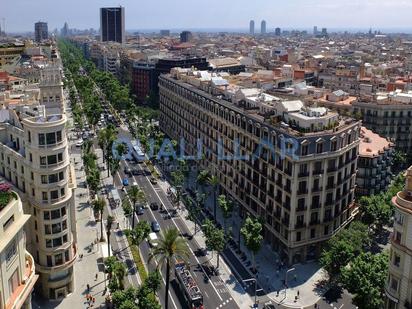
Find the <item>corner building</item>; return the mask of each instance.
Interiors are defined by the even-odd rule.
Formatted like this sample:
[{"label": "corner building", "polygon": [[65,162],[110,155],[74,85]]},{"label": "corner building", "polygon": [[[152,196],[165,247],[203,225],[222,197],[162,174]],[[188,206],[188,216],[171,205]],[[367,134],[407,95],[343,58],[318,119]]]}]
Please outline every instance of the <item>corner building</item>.
[{"label": "corner building", "polygon": [[[350,222],[357,212],[354,202],[354,193],[358,154],[360,122],[343,118],[322,108],[307,108],[297,101],[283,102],[279,99],[262,93],[260,89],[240,89],[230,93],[231,86],[216,74],[208,76],[207,72],[197,72],[190,69],[172,69],[170,75],[162,75],[159,80],[160,98],[160,125],[162,130],[175,140],[185,139],[185,151],[190,155],[197,155],[197,139],[202,139],[205,158],[201,163],[202,167],[208,169],[220,179],[221,191],[232,197],[240,206],[240,213],[244,218],[247,214],[264,218],[264,238],[280,255],[289,265],[317,258],[321,251],[322,244]],[[239,155],[253,154],[261,141],[266,140],[272,144],[276,155],[269,155],[269,150],[264,146],[263,155],[258,160],[219,160],[218,155],[218,144],[219,138],[222,142],[224,156],[234,155],[235,150],[234,139],[239,141]],[[295,141],[298,147],[293,155],[281,156],[282,143],[288,148],[291,140]]]},{"label": "corner building", "polygon": [[385,308],[390,309],[411,308],[412,304],[412,165],[406,172],[406,184],[404,190],[399,192],[393,197],[392,202],[395,207],[394,224],[392,236],[390,242],[389,274],[385,288],[386,300]]},{"label": "corner building", "polygon": [[32,215],[28,229],[27,247],[35,259],[35,271],[39,274],[38,287],[45,298],[56,299],[64,297],[73,290],[73,265],[77,256],[74,199],[73,190],[75,186],[74,170],[70,162],[66,132],[66,116],[61,114],[47,115],[44,105],[16,107],[16,110],[0,110],[3,121],[0,125],[0,174],[23,192],[24,196],[24,213]]}]

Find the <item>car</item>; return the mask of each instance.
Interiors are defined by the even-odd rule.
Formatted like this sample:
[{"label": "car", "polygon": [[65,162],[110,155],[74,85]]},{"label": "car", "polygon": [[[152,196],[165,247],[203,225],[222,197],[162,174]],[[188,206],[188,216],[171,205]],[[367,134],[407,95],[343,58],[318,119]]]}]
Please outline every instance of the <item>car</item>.
[{"label": "car", "polygon": [[126,167],[124,170],[125,174],[131,176],[132,174],[132,170],[131,169]]},{"label": "car", "polygon": [[151,177],[150,180],[150,181],[153,185],[157,184],[157,179],[155,177]]},{"label": "car", "polygon": [[132,174],[135,175],[139,175],[140,173],[139,169],[135,168],[133,169],[132,170]]},{"label": "car", "polygon": [[150,203],[150,208],[153,210],[158,210],[159,209],[159,205],[155,202],[151,202],[153,203]]},{"label": "car", "polygon": [[150,246],[155,247],[158,245],[158,238],[156,234],[156,233],[153,232],[148,235],[148,242]]},{"label": "car", "polygon": [[123,186],[128,186],[129,185],[129,181],[128,178],[124,178],[122,181]]},{"label": "car", "polygon": [[152,221],[151,226],[153,232],[160,232],[160,226],[158,222],[156,221]]},{"label": "car", "polygon": [[142,207],[138,207],[136,211],[136,214],[139,215],[143,215],[144,213],[144,209]]},{"label": "car", "polygon": [[133,181],[132,186],[136,186],[137,188],[138,184],[136,181],[135,181]]},{"label": "car", "polygon": [[76,142],[75,146],[78,147],[82,147],[82,146],[84,142],[81,138],[78,142]]}]

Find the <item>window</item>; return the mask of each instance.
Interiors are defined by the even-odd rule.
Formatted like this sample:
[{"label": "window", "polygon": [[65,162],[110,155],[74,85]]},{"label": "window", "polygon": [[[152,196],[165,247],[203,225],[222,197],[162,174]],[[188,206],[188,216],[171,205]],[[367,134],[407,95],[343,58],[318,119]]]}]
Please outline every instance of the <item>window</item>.
[{"label": "window", "polygon": [[62,217],[66,215],[66,208],[64,207],[62,208],[61,209],[61,215]]},{"label": "window", "polygon": [[60,237],[56,238],[55,237],[52,241],[53,243],[53,247],[57,247],[62,245],[62,238]]},{"label": "window", "polygon": [[43,218],[44,216],[44,220],[50,220],[50,212],[49,211],[45,211],[44,214]]},{"label": "window", "polygon": [[64,179],[64,172],[62,171],[61,172],[60,171],[58,175],[59,181],[65,180]]},{"label": "window", "polygon": [[391,278],[391,285],[390,285],[392,290],[397,291],[398,287],[398,280],[396,278],[392,277]]},{"label": "window", "polygon": [[31,133],[32,132],[28,131],[28,142],[31,143]]},{"label": "window", "polygon": [[315,238],[316,230],[315,229],[311,229],[310,236],[312,239]]},{"label": "window", "polygon": [[56,136],[55,132],[51,132],[53,133],[46,133],[46,143],[47,145],[51,145],[56,144]]},{"label": "window", "polygon": [[61,142],[62,140],[62,132],[61,131],[57,131],[56,134],[56,138],[57,142]]},{"label": "window", "polygon": [[55,264],[55,265],[59,265],[63,264],[64,260],[63,262],[63,254],[58,254],[54,256]]},{"label": "window", "polygon": [[[48,176],[48,179],[49,183],[55,183],[59,181],[58,174],[52,174]],[[52,192],[54,192],[53,190]],[[53,200],[53,197],[52,198]]]},{"label": "window", "polygon": [[336,151],[337,149],[337,142],[338,141],[334,140],[332,141],[331,142],[331,151]]},{"label": "window", "polygon": [[37,221],[35,219],[35,230],[39,229],[38,228]]},{"label": "window", "polygon": [[32,153],[29,153],[30,162],[34,162],[33,161]]},{"label": "window", "polygon": [[14,215],[13,215],[8,218],[10,219],[6,219],[8,220],[3,224],[3,231],[6,231],[11,225],[14,221]]},{"label": "window", "polygon": [[47,161],[49,165],[56,164],[57,162],[57,156],[55,155],[51,155],[47,157]]},{"label": "window", "polygon": [[301,155],[304,156],[308,155],[308,145],[302,145],[301,148]]},{"label": "window", "polygon": [[61,195],[60,193],[61,197],[63,197],[65,196],[65,188],[61,188],[60,191]]},{"label": "window", "polygon": [[63,237],[63,243],[66,243],[68,241],[67,234],[66,234],[64,235],[63,235],[62,239]]},{"label": "window", "polygon": [[40,158],[40,165],[46,165],[47,164],[47,160],[46,157],[42,156]]},{"label": "window", "polygon": [[42,200],[44,201],[48,201],[48,196],[47,192],[42,192]]},{"label": "window", "polygon": [[47,255],[47,265],[48,267],[52,267],[53,266],[52,261],[52,257],[49,255]]},{"label": "window", "polygon": [[39,141],[39,145],[45,145],[45,134],[41,133],[38,134]]},{"label": "window", "polygon": [[31,180],[34,180],[34,174],[35,173],[31,172]]},{"label": "window", "polygon": [[301,241],[301,232],[297,232],[296,235],[296,241]]},{"label": "window", "polygon": [[395,253],[394,252],[393,263],[396,267],[399,267],[400,265],[400,258],[401,260],[400,256]]},{"label": "window", "polygon": [[47,175],[41,175],[41,183],[43,184],[47,184],[48,183],[48,179]]},{"label": "window", "polygon": [[60,217],[60,209],[56,209],[58,210],[52,210],[51,213],[51,217],[52,221],[54,219],[56,219]]},{"label": "window", "polygon": [[323,151],[323,144],[324,143],[320,142],[316,144],[316,153],[322,153]]},{"label": "window", "polygon": [[17,247],[16,242],[14,239],[11,244],[6,248],[6,264],[9,264],[13,258],[17,253]]},{"label": "window", "polygon": [[328,235],[329,233],[329,226],[325,226],[324,229],[324,235]]},{"label": "window", "polygon": [[48,248],[52,248],[53,247],[52,242],[52,240],[50,239],[46,239],[46,247]]},{"label": "window", "polygon": [[60,233],[62,229],[61,228],[61,224],[59,223],[55,223],[57,224],[52,224],[52,232],[53,234],[58,233]]},{"label": "window", "polygon": [[66,230],[67,228],[67,222],[65,219],[62,223],[62,230]]},{"label": "window", "polygon": [[70,259],[69,254],[69,250],[66,250],[65,253],[65,260],[67,263]]},{"label": "window", "polygon": [[51,191],[50,194],[52,200],[58,199],[59,195],[58,197],[58,190],[53,190],[55,191]]},{"label": "window", "polygon": [[45,233],[46,235],[50,235],[51,234],[51,230],[50,225],[45,225]]}]

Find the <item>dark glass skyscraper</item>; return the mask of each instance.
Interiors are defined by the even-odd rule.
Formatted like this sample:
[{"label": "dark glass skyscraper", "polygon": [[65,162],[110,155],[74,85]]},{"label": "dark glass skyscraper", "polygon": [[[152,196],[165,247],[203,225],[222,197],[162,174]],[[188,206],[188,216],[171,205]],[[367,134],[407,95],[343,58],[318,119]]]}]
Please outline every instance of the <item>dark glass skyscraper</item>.
[{"label": "dark glass skyscraper", "polygon": [[101,41],[105,42],[106,41],[112,41],[121,43],[125,43],[125,12],[124,7],[120,7],[104,8],[100,8],[100,27]]},{"label": "dark glass skyscraper", "polygon": [[48,38],[48,25],[46,22],[42,22],[38,21],[40,22],[35,23],[35,40],[36,42],[40,42],[43,40],[47,40]]}]

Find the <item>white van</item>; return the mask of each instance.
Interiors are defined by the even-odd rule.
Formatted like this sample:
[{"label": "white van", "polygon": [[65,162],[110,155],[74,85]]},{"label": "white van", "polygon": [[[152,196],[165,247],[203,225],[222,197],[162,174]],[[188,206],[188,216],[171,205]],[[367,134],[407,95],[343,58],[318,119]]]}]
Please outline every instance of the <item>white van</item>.
[{"label": "white van", "polygon": [[158,238],[156,234],[156,233],[153,232],[149,234],[148,238],[148,242],[150,246],[155,247],[159,244],[157,242]]}]

